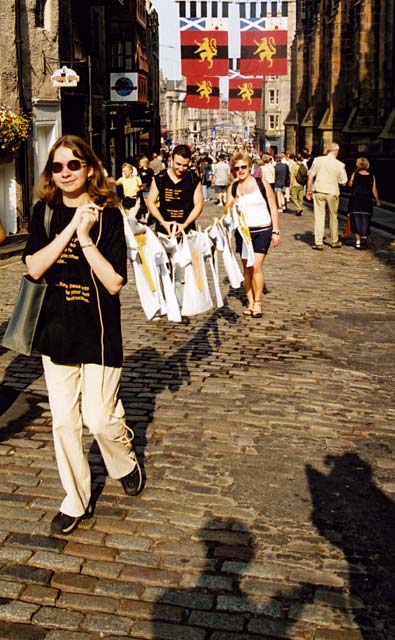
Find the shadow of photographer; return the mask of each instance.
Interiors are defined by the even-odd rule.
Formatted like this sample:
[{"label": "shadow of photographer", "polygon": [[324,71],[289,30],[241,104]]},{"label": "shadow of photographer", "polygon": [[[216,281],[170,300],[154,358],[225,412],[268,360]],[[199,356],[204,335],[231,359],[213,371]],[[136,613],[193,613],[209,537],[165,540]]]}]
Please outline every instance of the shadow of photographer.
[{"label": "shadow of photographer", "polygon": [[313,503],[312,521],[320,534],[342,551],[349,567],[348,573],[350,597],[350,608],[364,640],[388,640],[395,637],[395,544],[394,540],[395,522],[395,504],[377,486],[374,481],[371,466],[356,453],[347,453],[337,456],[327,456],[324,461],[329,470],[329,474],[323,474],[309,465],[305,466]]}]

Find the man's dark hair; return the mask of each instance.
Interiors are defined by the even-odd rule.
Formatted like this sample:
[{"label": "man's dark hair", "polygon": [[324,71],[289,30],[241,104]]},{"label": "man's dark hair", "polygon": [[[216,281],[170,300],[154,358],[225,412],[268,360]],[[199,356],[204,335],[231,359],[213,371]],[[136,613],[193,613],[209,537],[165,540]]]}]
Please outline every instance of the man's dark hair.
[{"label": "man's dark hair", "polygon": [[172,152],[173,159],[175,155],[179,155],[185,159],[191,159],[192,155],[191,150],[187,145],[181,144],[176,146],[175,146]]}]

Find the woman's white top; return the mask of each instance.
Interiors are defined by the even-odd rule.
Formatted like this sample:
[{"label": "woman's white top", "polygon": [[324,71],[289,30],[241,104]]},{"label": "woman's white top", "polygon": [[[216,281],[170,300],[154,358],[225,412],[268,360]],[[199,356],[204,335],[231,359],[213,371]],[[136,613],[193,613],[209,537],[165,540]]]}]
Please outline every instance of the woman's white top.
[{"label": "woman's white top", "polygon": [[264,199],[258,186],[255,191],[251,193],[239,195],[238,204],[239,209],[244,213],[246,222],[248,227],[254,227],[267,226],[271,225],[271,217],[265,199]]}]

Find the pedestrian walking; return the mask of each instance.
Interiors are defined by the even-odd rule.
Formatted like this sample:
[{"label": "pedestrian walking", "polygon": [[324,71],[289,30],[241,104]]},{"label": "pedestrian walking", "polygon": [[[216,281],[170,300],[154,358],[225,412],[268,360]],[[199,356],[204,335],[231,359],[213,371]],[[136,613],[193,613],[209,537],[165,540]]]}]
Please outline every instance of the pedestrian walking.
[{"label": "pedestrian walking", "polygon": [[300,154],[298,154],[294,157],[294,161],[290,169],[290,199],[296,210],[295,216],[302,216],[304,205],[304,192],[307,181],[307,169]]},{"label": "pedestrian walking", "polygon": [[151,158],[152,158],[150,162],[149,163],[149,168],[153,171],[154,175],[156,175],[165,168],[165,165],[163,161],[162,156],[159,156],[157,152],[153,152]]},{"label": "pedestrian walking", "polygon": [[329,223],[331,240],[330,245],[333,248],[340,248],[343,244],[339,241],[338,228],[339,185],[345,185],[348,179],[344,164],[337,159],[340,146],[333,142],[329,145],[327,154],[315,158],[308,173],[308,177],[306,197],[309,200],[313,199],[314,207],[314,233],[315,241],[311,248],[321,251],[323,248],[323,243],[325,228],[326,209],[328,208],[329,214]]},{"label": "pedestrian walking", "polygon": [[136,172],[134,175],[133,165],[127,162],[122,164],[122,176],[115,181],[115,186],[122,186],[123,191],[121,200],[126,213],[127,213],[136,206],[137,198],[142,187],[142,182],[140,176]]},{"label": "pedestrian walking", "polygon": [[196,172],[190,170],[191,158],[191,150],[187,145],[179,144],[173,149],[171,167],[162,171],[153,178],[147,200],[148,209],[156,220],[156,231],[170,236],[175,225],[176,236],[191,229],[195,229],[195,221],[201,214],[203,207],[203,197],[200,179]]},{"label": "pedestrian walking", "polygon": [[289,168],[287,163],[282,161],[284,159],[280,153],[275,156],[275,163],[274,168],[275,176],[274,189],[276,196],[278,208],[281,213],[281,211],[286,212],[287,210],[287,201],[285,195],[286,191],[290,184],[290,173]]},{"label": "pedestrian walking", "polygon": [[367,248],[367,238],[370,233],[370,224],[373,213],[373,198],[374,198],[376,206],[380,207],[380,202],[376,184],[375,176],[369,172],[370,163],[366,157],[359,157],[356,161],[356,170],[352,175],[348,184],[353,189],[349,203],[348,211],[350,215],[350,222],[351,230],[355,236],[355,248],[363,250]]},{"label": "pedestrian walking", "polygon": [[275,175],[274,164],[272,158],[269,154],[264,154],[262,157],[263,164],[262,167],[262,179],[268,182],[274,189]]},{"label": "pedestrian walking", "polygon": [[[185,232],[196,229],[195,220],[201,215],[203,208],[203,195],[201,182],[197,172],[190,169],[191,159],[191,149],[186,145],[180,144],[173,148],[171,167],[162,171],[153,178],[147,200],[148,210],[156,220],[156,226],[155,231],[169,236],[173,233],[180,239]],[[175,288],[178,301],[181,307],[183,297],[184,277],[184,268],[177,266],[174,275]]]},{"label": "pedestrian walking", "polygon": [[[129,495],[136,495],[142,487],[142,473],[133,449],[125,421],[122,403],[118,395],[123,357],[121,332],[119,292],[127,280],[126,251],[122,214],[114,204],[114,194],[107,182],[101,164],[90,146],[77,136],[67,135],[60,138],[52,147],[35,189],[37,201],[34,206],[30,233],[23,256],[30,276],[36,280],[44,276],[48,284],[47,297],[36,344],[42,358],[52,417],[55,454],[61,482],[66,495],[51,523],[51,533],[70,534],[81,521],[93,515],[90,468],[82,445],[82,426],[86,426],[97,442],[109,475],[121,481],[124,491]],[[45,230],[44,221],[46,206],[52,210],[49,237]]]},{"label": "pedestrian walking", "polygon": [[[225,212],[231,209],[236,205],[243,215],[251,237],[255,260],[253,266],[247,266],[247,260],[242,258],[244,277],[244,284],[248,305],[242,314],[256,318],[262,317],[262,296],[264,285],[263,265],[271,243],[276,248],[280,243],[279,217],[274,193],[270,185],[264,180],[254,178],[251,174],[252,165],[251,156],[242,152],[235,155],[232,160],[232,170],[237,176],[235,182],[228,188]],[[243,241],[240,232],[236,229],[236,250],[241,256]]]},{"label": "pedestrian walking", "polygon": [[143,156],[139,158],[138,167],[138,173],[141,180],[141,186],[144,197],[146,197],[148,194],[152,179],[154,174],[152,169],[149,166],[149,162],[147,156]]},{"label": "pedestrian walking", "polygon": [[218,161],[212,167],[212,183],[217,199],[217,205],[222,207],[225,203],[226,199],[226,194],[227,188],[231,180],[230,169],[229,165],[224,154],[220,154]]},{"label": "pedestrian walking", "polygon": [[208,156],[204,157],[199,166],[199,173],[201,178],[202,184],[203,196],[204,202],[209,202],[210,198],[209,195],[212,182],[213,171],[212,170],[212,159]]}]

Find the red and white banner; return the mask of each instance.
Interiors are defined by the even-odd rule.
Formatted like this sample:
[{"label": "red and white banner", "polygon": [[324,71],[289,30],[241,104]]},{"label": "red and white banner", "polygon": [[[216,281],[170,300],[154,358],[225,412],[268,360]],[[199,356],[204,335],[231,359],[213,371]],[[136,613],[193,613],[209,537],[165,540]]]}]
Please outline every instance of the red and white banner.
[{"label": "red and white banner", "polygon": [[[241,44],[240,67],[240,74],[250,76],[283,75],[287,75],[288,18],[283,16],[277,17],[255,16],[253,17],[244,15],[240,17],[240,38]],[[240,13],[242,8],[240,4]]]},{"label": "red and white banner", "polygon": [[187,83],[186,106],[191,108],[206,109],[220,109],[220,100],[219,77],[212,77],[196,76],[187,78]]},{"label": "red and white banner", "polygon": [[229,80],[228,111],[260,111],[262,107],[262,88],[263,82],[261,78],[253,77],[242,77]]},{"label": "red and white banner", "polygon": [[[205,76],[209,77],[218,76],[227,76],[229,67],[228,54],[228,31],[223,28],[228,21],[211,19],[200,19],[195,20],[191,19],[182,21],[184,26],[180,32],[181,50],[181,63],[182,75],[187,76]],[[186,26],[191,24],[196,23],[195,28]]]}]

